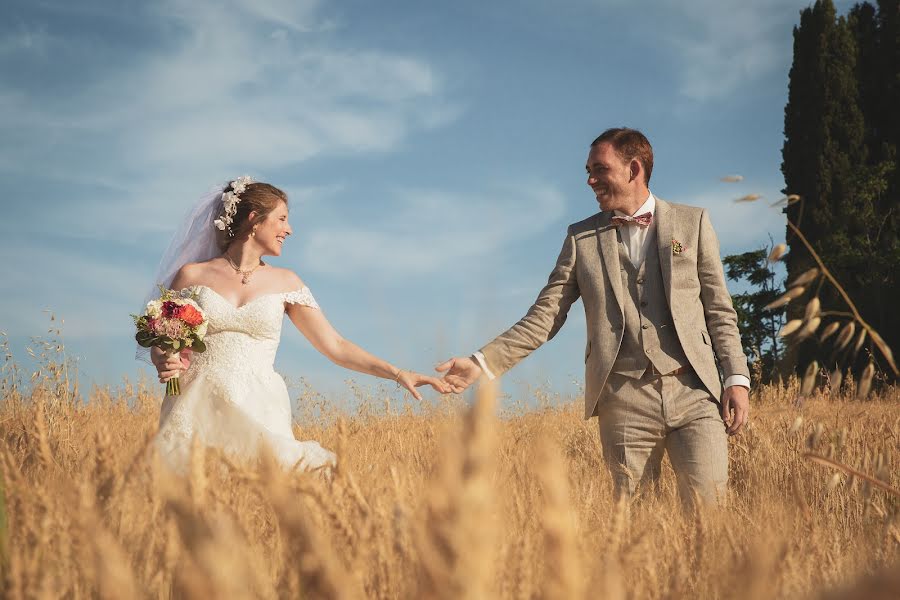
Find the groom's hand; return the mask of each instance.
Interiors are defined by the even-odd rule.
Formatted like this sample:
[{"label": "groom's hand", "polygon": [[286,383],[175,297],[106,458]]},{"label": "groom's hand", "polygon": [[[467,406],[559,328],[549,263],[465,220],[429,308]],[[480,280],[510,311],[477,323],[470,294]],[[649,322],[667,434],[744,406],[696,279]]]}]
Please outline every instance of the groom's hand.
[{"label": "groom's hand", "polygon": [[747,423],[749,415],[749,390],[743,386],[737,385],[726,387],[723,393],[721,407],[721,415],[727,426],[726,433],[729,435],[735,435],[739,432],[743,425]]},{"label": "groom's hand", "polygon": [[482,373],[482,370],[478,363],[470,357],[454,357],[442,363],[435,368],[439,372],[446,372],[443,379],[451,386],[453,393],[460,393],[477,380]]}]

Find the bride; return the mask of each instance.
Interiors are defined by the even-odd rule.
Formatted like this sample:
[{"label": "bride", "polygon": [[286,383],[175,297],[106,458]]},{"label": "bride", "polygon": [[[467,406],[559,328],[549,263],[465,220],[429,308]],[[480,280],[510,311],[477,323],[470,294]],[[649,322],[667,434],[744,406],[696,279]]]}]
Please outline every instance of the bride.
[{"label": "bride", "polygon": [[286,193],[267,183],[254,183],[244,176],[202,198],[164,256],[157,279],[165,286],[195,298],[207,317],[206,352],[168,356],[158,348],[151,348],[151,358],[162,382],[179,375],[181,395],[164,397],[155,444],[166,461],[177,470],[185,469],[194,435],[205,446],[217,447],[233,458],[252,460],[266,444],[285,468],[317,469],[335,464],[335,455],[314,441],[296,441],[291,430],[291,405],[284,381],[272,368],[285,314],[317,350],[339,366],[394,381],[421,400],[417,387],[428,384],[441,393],[449,391],[447,383],[433,377],[398,368],[341,337],[324,316],[309,289],[293,271],[268,264],[261,257],[281,255],[284,242],[291,234]]}]

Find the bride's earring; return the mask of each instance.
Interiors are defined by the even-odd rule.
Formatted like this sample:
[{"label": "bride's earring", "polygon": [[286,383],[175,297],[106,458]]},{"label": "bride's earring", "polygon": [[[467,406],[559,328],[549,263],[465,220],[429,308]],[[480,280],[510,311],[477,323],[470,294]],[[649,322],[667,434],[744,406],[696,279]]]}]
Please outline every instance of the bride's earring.
[{"label": "bride's earring", "polygon": [[255,226],[251,232],[251,237],[255,237],[256,231],[257,228]]}]

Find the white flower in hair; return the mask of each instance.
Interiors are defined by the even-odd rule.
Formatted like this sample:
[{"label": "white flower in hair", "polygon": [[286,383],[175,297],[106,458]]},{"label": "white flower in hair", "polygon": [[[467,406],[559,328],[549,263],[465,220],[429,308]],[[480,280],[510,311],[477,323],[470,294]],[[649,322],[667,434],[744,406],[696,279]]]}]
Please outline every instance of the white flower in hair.
[{"label": "white flower in hair", "polygon": [[223,196],[223,204],[225,208],[226,212],[229,216],[233,216],[234,212],[236,211],[236,207],[239,201],[238,197],[235,193],[231,192],[226,192]]},{"label": "white flower in hair", "polygon": [[229,235],[233,237],[234,234],[231,228],[232,223],[237,210],[237,206],[240,201],[240,196],[253,181],[251,177],[247,176],[242,176],[234,180],[229,184],[230,190],[223,193],[222,200],[224,210],[224,214],[213,222],[214,226],[221,231],[227,230]]},{"label": "white flower in hair", "polygon": [[248,176],[243,176],[238,178],[232,182],[232,189],[235,194],[239,195],[245,191],[247,186],[252,182],[252,178]]}]

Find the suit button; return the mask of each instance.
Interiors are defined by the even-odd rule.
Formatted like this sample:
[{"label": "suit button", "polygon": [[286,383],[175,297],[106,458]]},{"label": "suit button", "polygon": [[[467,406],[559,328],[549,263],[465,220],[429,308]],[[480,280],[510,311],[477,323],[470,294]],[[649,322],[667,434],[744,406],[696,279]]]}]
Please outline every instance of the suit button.
[{"label": "suit button", "polygon": [[643,278],[638,278],[636,281],[637,284],[643,284],[644,281]]},{"label": "suit button", "polygon": [[649,326],[648,324],[643,324],[641,327],[641,328],[646,330],[647,328],[648,330]]},{"label": "suit button", "polygon": [[648,302],[646,301],[641,301],[640,306],[642,307],[646,307],[648,304]]}]

